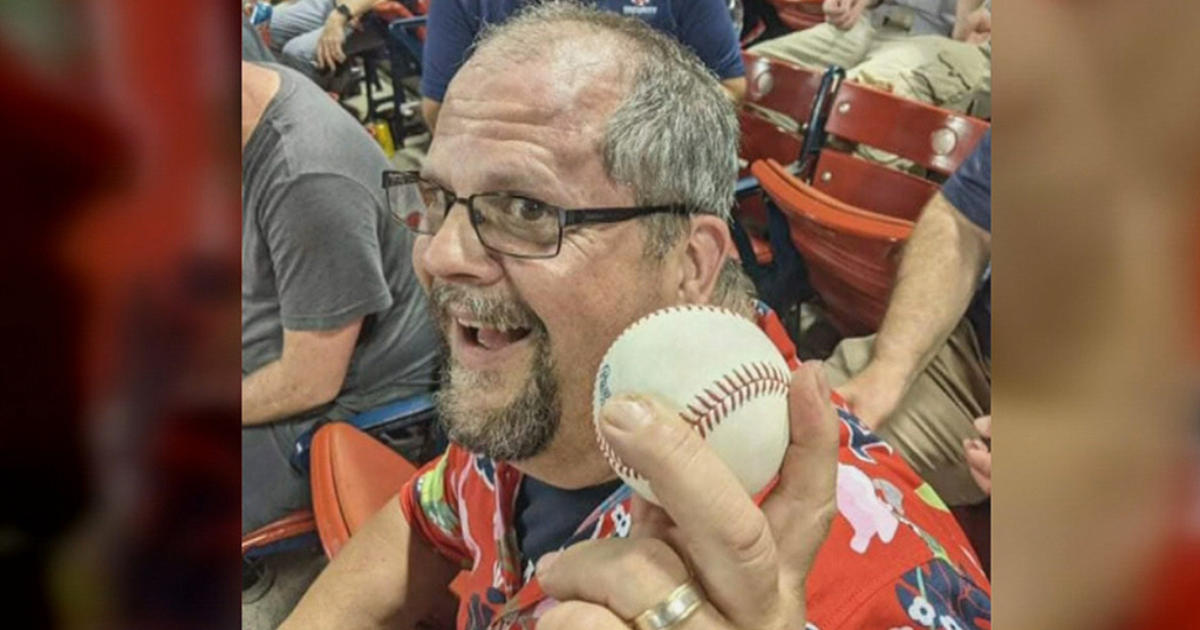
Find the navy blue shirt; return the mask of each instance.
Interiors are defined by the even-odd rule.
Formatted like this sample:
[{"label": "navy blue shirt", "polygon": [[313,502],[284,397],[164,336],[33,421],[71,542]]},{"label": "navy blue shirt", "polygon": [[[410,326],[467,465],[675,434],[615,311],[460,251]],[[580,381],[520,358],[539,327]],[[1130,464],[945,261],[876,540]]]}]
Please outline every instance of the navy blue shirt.
[{"label": "navy blue shirt", "polygon": [[[944,185],[942,191],[943,196],[969,220],[990,233],[991,223],[991,133],[989,129],[974,151]],[[985,281],[965,315],[974,326],[985,356],[990,358],[990,264],[985,272]]]},{"label": "navy blue shirt", "polygon": [[545,553],[557,550],[570,538],[587,516],[623,483],[620,479],[577,490],[564,490],[544,483],[527,474],[523,479],[516,498],[515,521],[518,548],[526,562],[535,564]]},{"label": "navy blue shirt", "polygon": [[[744,76],[740,47],[730,13],[724,0],[592,0],[598,8],[620,14],[640,18],[656,29],[672,36],[690,48],[721,80]],[[502,22],[525,5],[527,0],[435,0],[429,3],[426,39],[423,52],[421,87],[422,95],[441,103],[451,79],[469,55],[469,49],[484,24],[494,24]]]}]

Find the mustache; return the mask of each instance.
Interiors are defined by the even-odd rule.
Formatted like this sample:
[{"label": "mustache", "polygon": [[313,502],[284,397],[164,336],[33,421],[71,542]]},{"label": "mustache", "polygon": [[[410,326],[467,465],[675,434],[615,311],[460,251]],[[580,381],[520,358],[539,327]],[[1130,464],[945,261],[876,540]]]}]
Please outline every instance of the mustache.
[{"label": "mustache", "polygon": [[463,286],[450,284],[443,281],[435,280],[430,287],[429,298],[437,313],[443,319],[449,319],[448,311],[451,307],[468,314],[469,318],[496,328],[522,328],[543,331],[544,325],[528,306],[518,300],[485,295]]}]

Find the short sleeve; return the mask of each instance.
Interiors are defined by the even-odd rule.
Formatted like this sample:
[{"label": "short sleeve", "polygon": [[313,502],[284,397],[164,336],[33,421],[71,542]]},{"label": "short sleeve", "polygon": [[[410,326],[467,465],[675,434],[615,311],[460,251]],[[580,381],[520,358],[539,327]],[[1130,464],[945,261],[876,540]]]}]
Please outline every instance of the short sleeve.
[{"label": "short sleeve", "polygon": [[478,30],[478,18],[469,15],[462,0],[436,0],[429,3],[427,15],[426,38],[422,55],[422,67],[421,90],[423,96],[442,103],[449,83],[465,61]]},{"label": "short sleeve", "polygon": [[947,180],[941,192],[948,202],[979,227],[990,232],[991,220],[991,133],[989,129],[974,151],[953,175]]},{"label": "short sleeve", "polygon": [[465,544],[461,522],[457,509],[458,502],[453,481],[461,472],[461,452],[452,444],[443,455],[425,465],[402,487],[399,496],[402,511],[412,528],[419,533],[438,552],[452,561],[464,565],[470,565],[471,556]]},{"label": "short sleeve", "polygon": [[730,12],[724,0],[689,0],[675,4],[679,28],[678,39],[687,46],[722,80],[745,76],[738,36],[734,28]]},{"label": "short sleeve", "polygon": [[383,270],[377,226],[380,217],[379,200],[359,183],[339,175],[318,174],[302,176],[288,186],[262,217],[262,229],[268,244],[279,296],[282,326],[289,330],[324,330],[335,329],[390,306],[392,298]]}]

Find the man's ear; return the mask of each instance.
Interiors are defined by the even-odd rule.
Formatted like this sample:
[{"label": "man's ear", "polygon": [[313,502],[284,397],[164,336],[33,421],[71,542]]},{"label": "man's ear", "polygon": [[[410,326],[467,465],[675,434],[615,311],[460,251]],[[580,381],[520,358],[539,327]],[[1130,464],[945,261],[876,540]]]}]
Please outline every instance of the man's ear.
[{"label": "man's ear", "polygon": [[733,250],[732,241],[727,224],[719,217],[707,214],[693,215],[690,220],[690,229],[684,248],[683,272],[679,287],[679,294],[682,302],[694,304],[705,304],[711,301],[723,265]]}]

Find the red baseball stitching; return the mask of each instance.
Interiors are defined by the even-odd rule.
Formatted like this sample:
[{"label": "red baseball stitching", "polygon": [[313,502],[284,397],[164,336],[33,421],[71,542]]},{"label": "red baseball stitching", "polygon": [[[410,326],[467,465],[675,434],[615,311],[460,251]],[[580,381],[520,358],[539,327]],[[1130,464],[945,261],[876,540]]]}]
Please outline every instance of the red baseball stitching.
[{"label": "red baseball stitching", "polygon": [[[741,365],[703,389],[679,416],[704,438],[729,415],[751,399],[766,394],[786,393],[789,381],[788,374],[776,366],[763,361]],[[622,476],[645,480],[642,476],[619,459],[601,434],[597,424],[596,429],[597,442],[610,465]]]}]

